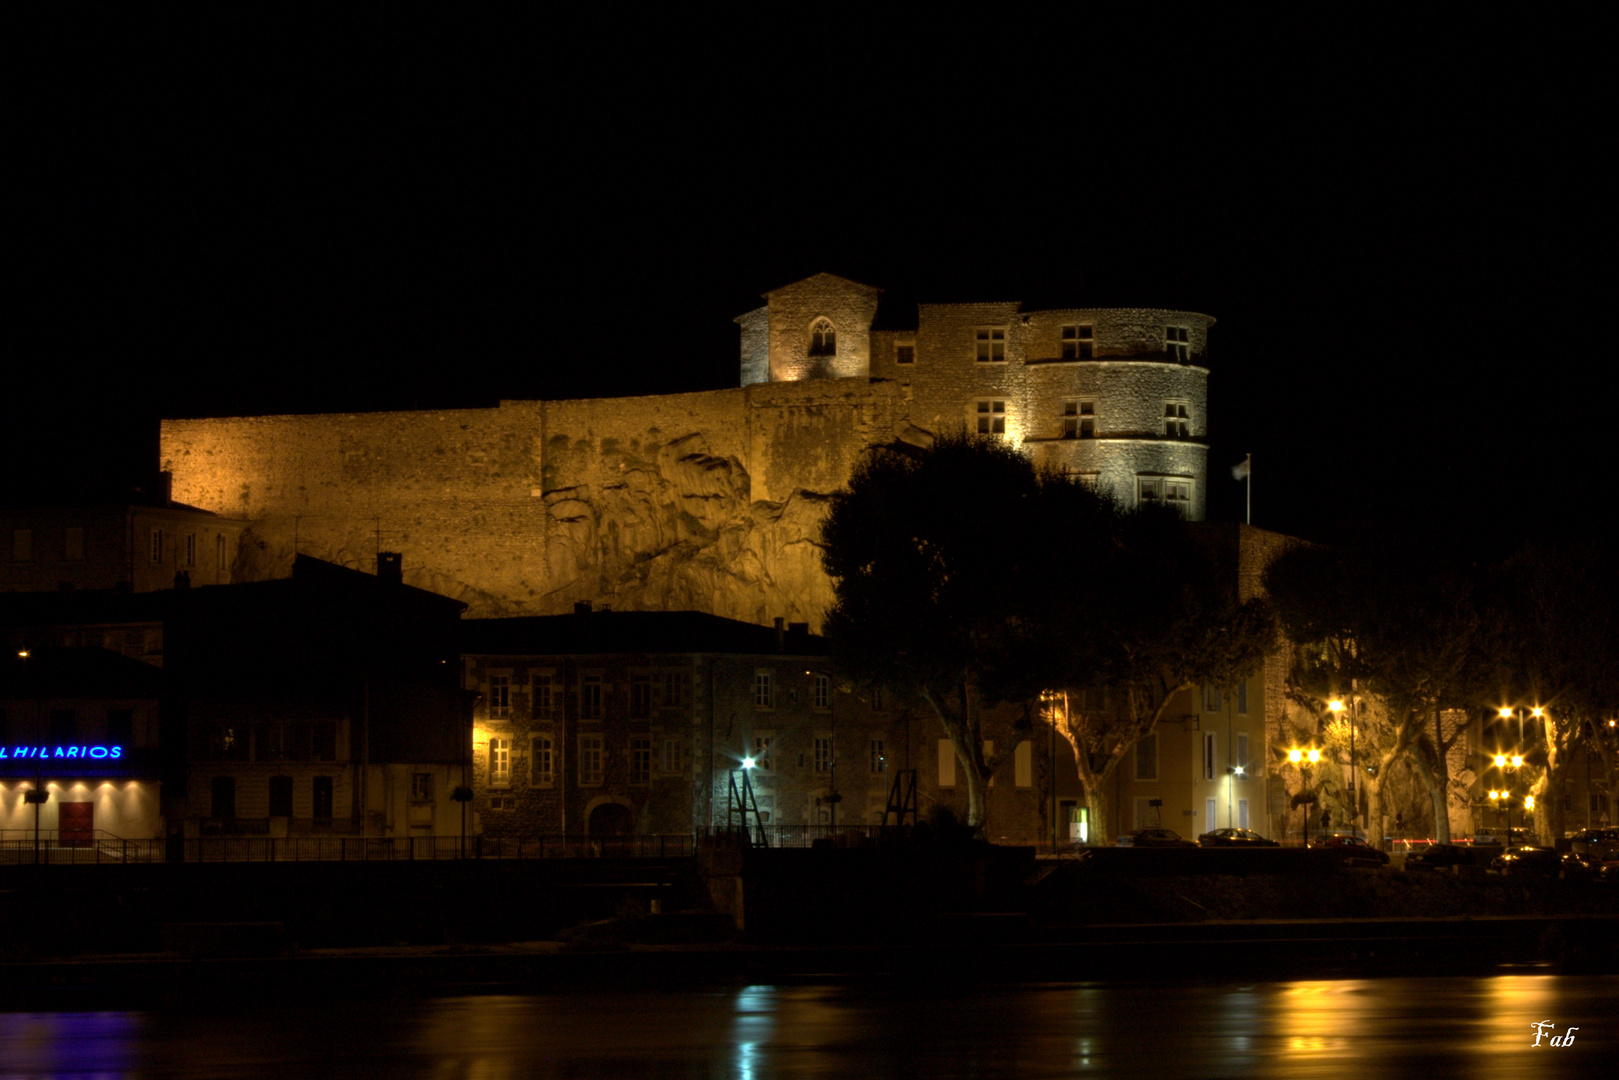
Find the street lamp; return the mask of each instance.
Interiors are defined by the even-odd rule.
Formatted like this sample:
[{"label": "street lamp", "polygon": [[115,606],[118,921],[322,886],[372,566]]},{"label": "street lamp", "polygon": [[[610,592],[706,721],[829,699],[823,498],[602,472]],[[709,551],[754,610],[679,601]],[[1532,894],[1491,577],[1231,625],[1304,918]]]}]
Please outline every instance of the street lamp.
[{"label": "street lamp", "polygon": [[1303,843],[1308,848],[1308,827],[1310,812],[1309,808],[1315,801],[1308,795],[1309,779],[1309,769],[1320,761],[1320,751],[1315,748],[1304,749],[1294,748],[1289,751],[1288,760],[1299,767],[1305,791],[1301,795],[1304,799]]},{"label": "street lamp", "polygon": [[[1507,843],[1511,842],[1510,791],[1512,784],[1512,779],[1516,772],[1523,765],[1523,758],[1521,754],[1508,755],[1504,754],[1497,754],[1494,758],[1494,764],[1502,772],[1506,779],[1506,789],[1500,793],[1500,797],[1506,804],[1506,813]],[[1503,713],[1510,713],[1510,710],[1502,709]]]}]

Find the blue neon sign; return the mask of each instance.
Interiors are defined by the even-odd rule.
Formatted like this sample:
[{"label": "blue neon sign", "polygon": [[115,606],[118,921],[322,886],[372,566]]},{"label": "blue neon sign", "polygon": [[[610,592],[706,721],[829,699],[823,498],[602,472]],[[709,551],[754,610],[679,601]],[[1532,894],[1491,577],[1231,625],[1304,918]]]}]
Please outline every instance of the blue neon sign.
[{"label": "blue neon sign", "polygon": [[89,745],[44,745],[0,746],[0,760],[89,759],[116,760],[122,758],[124,747],[116,745],[93,744]]}]

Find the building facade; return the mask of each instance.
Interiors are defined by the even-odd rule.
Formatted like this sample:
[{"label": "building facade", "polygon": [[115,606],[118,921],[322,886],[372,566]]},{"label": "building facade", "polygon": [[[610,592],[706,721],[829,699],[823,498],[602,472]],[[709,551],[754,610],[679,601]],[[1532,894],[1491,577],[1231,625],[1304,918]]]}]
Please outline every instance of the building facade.
[{"label": "building facade", "polygon": [[[592,611],[582,607],[571,615],[470,621],[465,624],[465,686],[476,693],[473,742],[474,805],[483,835],[505,837],[684,834],[744,825],[738,801],[745,772],[759,823],[785,843],[834,834],[843,828],[898,824],[908,804],[912,823],[942,804],[964,818],[967,788],[936,722],[876,688],[856,686],[836,673],[827,643],[802,624],[770,628],[692,612],[655,613]],[[991,810],[1011,837],[1033,841],[1039,834],[1032,744],[1026,743],[991,794]]]}]

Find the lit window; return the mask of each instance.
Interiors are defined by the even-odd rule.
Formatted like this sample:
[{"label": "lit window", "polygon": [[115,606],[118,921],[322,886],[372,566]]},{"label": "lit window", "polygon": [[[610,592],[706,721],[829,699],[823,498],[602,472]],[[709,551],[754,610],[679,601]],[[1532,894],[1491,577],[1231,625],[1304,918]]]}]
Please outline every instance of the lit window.
[{"label": "lit window", "polygon": [[1088,360],[1093,358],[1093,327],[1087,324],[1062,326],[1062,345],[1061,358],[1067,360]]},{"label": "lit window", "polygon": [[511,742],[510,738],[491,737],[489,741],[489,783],[494,786],[502,786],[509,785],[511,781]]},{"label": "lit window", "polygon": [[915,348],[914,344],[907,343],[896,345],[895,360],[896,364],[901,365],[910,365],[915,363]]},{"label": "lit window", "polygon": [[1186,327],[1165,326],[1165,350],[1166,356],[1169,360],[1181,363],[1187,363],[1189,359],[1189,331]]},{"label": "lit window", "polygon": [[754,705],[758,708],[774,708],[773,673],[768,670],[758,670],[755,675],[754,692]]},{"label": "lit window", "polygon": [[582,675],[580,689],[580,718],[585,719],[601,719],[603,715],[603,691],[602,676],[598,674]]},{"label": "lit window", "polygon": [[836,352],[835,329],[832,323],[828,319],[822,318],[816,321],[810,331],[809,355],[817,357],[835,356]]},{"label": "lit window", "polygon": [[1006,332],[1004,328],[978,328],[975,335],[975,357],[978,362],[1004,362],[1006,358]]},{"label": "lit window", "polygon": [[549,736],[534,736],[531,741],[530,778],[531,786],[548,788],[554,785],[554,748],[552,740]]},{"label": "lit window", "polygon": [[1004,434],[1006,429],[1006,404],[1005,400],[981,399],[975,402],[976,432],[982,435],[997,435]]},{"label": "lit window", "polygon": [[[880,739],[871,739],[869,745],[869,770],[873,775],[886,772],[886,757],[884,747],[884,741]],[[951,761],[954,760],[952,754]]]},{"label": "lit window", "polygon": [[815,737],[813,747],[814,756],[813,767],[815,774],[826,774],[830,773],[833,760],[833,740],[829,737]]},{"label": "lit window", "polygon": [[1189,411],[1187,403],[1170,401],[1165,404],[1164,418],[1165,429],[1164,433],[1166,437],[1184,439],[1190,437]]},{"label": "lit window", "polygon": [[510,716],[510,676],[504,675],[490,675],[489,680],[489,686],[488,697],[490,718],[504,718]]},{"label": "lit window", "polygon": [[773,738],[772,734],[756,734],[753,741],[753,752],[752,756],[755,768],[766,771],[772,770],[772,758]]},{"label": "lit window", "polygon": [[818,673],[813,676],[812,699],[813,707],[817,709],[829,709],[831,698],[831,680],[829,675]]},{"label": "lit window", "polygon": [[602,783],[604,775],[604,737],[599,735],[586,735],[579,738],[579,783],[589,785],[596,785]]},{"label": "lit window", "polygon": [[630,783],[635,784],[647,784],[650,780],[652,757],[651,738],[631,738],[630,743]]}]

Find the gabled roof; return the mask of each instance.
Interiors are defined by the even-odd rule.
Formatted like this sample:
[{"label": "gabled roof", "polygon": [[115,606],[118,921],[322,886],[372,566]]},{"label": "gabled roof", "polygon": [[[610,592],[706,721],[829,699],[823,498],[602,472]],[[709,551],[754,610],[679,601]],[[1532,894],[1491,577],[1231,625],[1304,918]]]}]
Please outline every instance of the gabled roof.
[{"label": "gabled roof", "polygon": [[869,292],[880,294],[883,290],[879,287],[869,285],[838,275],[826,272],[820,272],[809,277],[786,283],[760,295],[767,299],[773,294],[794,286],[826,279],[847,284]]},{"label": "gabled roof", "polygon": [[823,656],[831,654],[826,638],[810,634],[798,624],[783,633],[779,648],[776,629],[698,612],[624,612],[602,611],[566,615],[464,620],[462,624],[462,652],[468,655],[728,654],[751,655],[780,653],[805,656]]}]

